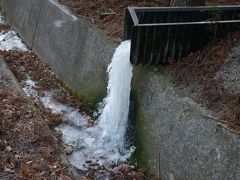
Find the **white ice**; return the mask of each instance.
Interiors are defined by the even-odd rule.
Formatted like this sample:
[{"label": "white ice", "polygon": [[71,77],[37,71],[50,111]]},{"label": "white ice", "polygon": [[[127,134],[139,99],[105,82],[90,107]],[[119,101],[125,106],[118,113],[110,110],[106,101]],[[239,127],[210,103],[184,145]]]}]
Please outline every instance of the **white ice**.
[{"label": "white ice", "polygon": [[5,31],[0,32],[0,49],[3,50],[15,50],[26,51],[29,49],[26,46],[18,36],[14,30],[9,30],[11,31],[3,32]]},{"label": "white ice", "polygon": [[23,90],[27,96],[32,96],[33,98],[37,97],[37,93],[38,94],[36,90],[34,89],[36,82],[31,79],[30,79],[29,75],[28,78],[24,81],[25,85],[24,84]]},{"label": "white ice", "polygon": [[60,103],[53,99],[54,92],[45,92],[43,97],[40,97],[40,99],[43,105],[47,108],[51,109],[53,113],[58,114],[62,114],[64,120],[69,122],[74,125],[80,127],[86,127],[88,124],[86,116],[83,115],[76,109],[67,105]]},{"label": "white ice", "polygon": [[105,167],[109,167],[109,165],[115,164],[126,161],[130,156],[134,148],[130,149],[125,149],[125,137],[128,121],[130,90],[131,85],[132,69],[130,61],[130,41],[125,41],[117,48],[112,59],[112,61],[108,68],[109,77],[108,86],[108,94],[101,106],[100,110],[101,114],[94,127],[83,129],[79,129],[76,127],[68,125],[62,125],[57,128],[63,133],[63,141],[67,144],[74,146],[75,150],[69,157],[70,162],[79,169],[86,170],[89,166],[85,162],[89,160],[100,165],[105,165]]},{"label": "white ice", "polygon": [[85,162],[89,160],[100,165],[104,165],[106,166],[126,161],[130,156],[134,148],[130,149],[125,149],[125,138],[128,121],[129,103],[132,73],[132,67],[130,61],[130,41],[124,41],[117,49],[108,68],[109,77],[108,86],[108,94],[101,106],[100,110],[101,114],[95,125],[92,127],[88,127],[88,121],[86,116],[82,114],[76,109],[65,104],[58,102],[54,99],[55,91],[45,91],[41,97],[35,89],[36,83],[29,78],[25,82],[24,92],[29,95],[40,100],[45,107],[51,109],[53,113],[62,114],[65,122],[57,127],[55,127],[63,133],[63,142],[67,145],[71,145],[74,149],[73,153],[68,156],[71,163],[78,168],[86,171],[89,165]]}]

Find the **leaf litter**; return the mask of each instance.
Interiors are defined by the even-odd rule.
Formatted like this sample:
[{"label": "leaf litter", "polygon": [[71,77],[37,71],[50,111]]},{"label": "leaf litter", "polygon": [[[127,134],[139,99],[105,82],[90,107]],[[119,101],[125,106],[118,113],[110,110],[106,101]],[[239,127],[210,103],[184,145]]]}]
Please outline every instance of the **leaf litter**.
[{"label": "leaf litter", "polygon": [[[10,176],[11,175],[15,178],[53,179],[60,177],[64,179],[77,179],[69,172],[68,167],[62,164],[61,155],[71,153],[71,149],[62,142],[62,134],[55,130],[55,128],[59,124],[64,123],[72,125],[69,121],[64,121],[64,114],[60,113],[53,113],[51,109],[46,108],[42,103],[37,96],[32,96],[32,102],[22,100],[22,98],[19,98],[19,103],[15,97],[22,97],[14,92],[4,89],[3,89],[1,99],[9,103],[1,105],[1,109],[6,109],[5,105],[10,108],[3,112],[4,115],[7,114],[1,122],[3,122],[0,127],[3,132],[2,142],[2,164],[0,168]],[[45,92],[54,90],[55,95],[50,97],[57,102],[64,102],[67,106],[72,107],[82,114],[85,114],[81,101],[75,99],[71,95],[64,87],[62,83],[47,64],[42,61],[36,54],[30,51],[8,50],[0,50],[0,57],[6,60],[11,70],[17,78],[21,85],[25,88],[27,84],[36,91],[36,93],[43,97]],[[141,173],[137,173],[134,168],[128,165],[121,165],[112,170],[108,170],[103,167],[94,168],[87,172],[79,172],[81,178],[94,179],[97,177],[101,178],[120,179],[126,178],[137,179],[144,179],[144,175]],[[89,125],[90,127],[94,121],[88,115]],[[29,95],[33,95],[30,91]],[[26,103],[21,104],[22,101]]]}]

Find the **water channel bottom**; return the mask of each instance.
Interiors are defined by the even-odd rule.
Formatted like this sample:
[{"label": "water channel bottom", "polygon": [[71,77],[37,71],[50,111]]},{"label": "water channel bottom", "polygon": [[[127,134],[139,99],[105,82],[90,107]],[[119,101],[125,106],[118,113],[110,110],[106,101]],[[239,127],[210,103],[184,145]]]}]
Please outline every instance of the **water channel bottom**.
[{"label": "water channel bottom", "polygon": [[[73,148],[73,153],[68,156],[71,163],[79,169],[83,170],[87,170],[89,165],[86,161],[90,161],[97,164],[107,166],[126,161],[130,156],[132,150],[125,147],[125,137],[128,121],[129,105],[130,87],[132,75],[132,67],[130,61],[130,41],[123,41],[116,50],[113,56],[112,61],[109,65],[107,71],[109,74],[109,78],[107,90],[107,95],[103,102],[100,110],[101,114],[93,127],[88,127],[88,118],[83,114],[79,113],[77,109],[61,103],[54,100],[55,91],[53,90],[47,91],[42,94],[37,92],[35,88],[37,82],[32,81],[30,76],[28,76],[23,89],[25,93],[35,99],[40,100],[45,107],[51,109],[52,113],[61,114],[63,115],[63,120],[71,123],[64,123],[55,128],[62,132],[63,136],[63,140],[65,145]],[[22,42],[22,41],[13,30],[5,31],[0,31],[0,50],[11,50],[28,51],[27,47]],[[5,24],[4,18],[0,15],[0,24]]]},{"label": "water channel bottom", "polygon": [[112,61],[109,65],[107,70],[109,77],[107,91],[107,95],[102,104],[101,114],[93,127],[86,127],[84,122],[78,124],[80,126],[63,124],[57,127],[63,134],[63,141],[67,144],[73,146],[74,150],[69,157],[70,162],[79,169],[83,170],[87,170],[89,164],[85,162],[91,161],[91,164],[97,164],[107,166],[111,166],[111,165],[126,161],[130,156],[132,150],[126,148],[125,142],[126,142],[125,136],[128,123],[128,118],[130,99],[130,93],[132,73],[132,66],[130,62],[130,41],[123,41],[116,50],[112,58]]}]

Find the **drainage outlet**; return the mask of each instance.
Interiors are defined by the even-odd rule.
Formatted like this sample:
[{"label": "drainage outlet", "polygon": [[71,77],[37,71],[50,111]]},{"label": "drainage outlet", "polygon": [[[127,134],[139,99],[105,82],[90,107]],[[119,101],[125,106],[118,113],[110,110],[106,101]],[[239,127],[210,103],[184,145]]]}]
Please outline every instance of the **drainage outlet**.
[{"label": "drainage outlet", "polygon": [[204,47],[207,43],[228,33],[231,32],[240,30],[240,6],[218,6],[214,7],[210,6],[205,6],[203,7],[174,7],[140,8],[132,7],[127,9],[125,19],[125,28],[124,39],[131,39],[131,53],[130,57],[131,63],[136,65],[141,64],[149,64],[153,65],[162,64],[167,64],[170,59],[179,60],[191,52],[194,52]]}]

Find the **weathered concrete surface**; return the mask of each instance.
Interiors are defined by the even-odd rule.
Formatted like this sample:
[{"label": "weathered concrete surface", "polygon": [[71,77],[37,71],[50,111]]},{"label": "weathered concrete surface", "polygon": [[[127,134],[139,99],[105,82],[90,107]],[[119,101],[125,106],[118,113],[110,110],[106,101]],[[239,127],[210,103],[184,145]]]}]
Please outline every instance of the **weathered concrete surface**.
[{"label": "weathered concrete surface", "polygon": [[9,20],[28,43],[41,58],[49,63],[54,72],[59,76],[70,89],[79,93],[80,95],[96,97],[104,97],[106,90],[107,74],[106,72],[107,66],[110,62],[113,53],[117,44],[108,38],[98,29],[86,19],[82,17],[76,17],[64,8],[52,0],[8,0],[10,1],[1,0],[2,8],[3,12],[5,12]]},{"label": "weathered concrete surface", "polygon": [[110,61],[116,45],[106,38],[100,30],[93,26],[85,19],[76,17],[51,0],[49,1],[44,1],[42,13],[40,18],[33,49],[37,51],[42,57],[48,61],[51,66],[64,81],[68,83],[69,87],[75,90],[79,91],[85,95],[96,96],[103,96],[106,89],[106,68]]},{"label": "weathered concrete surface", "polygon": [[137,125],[138,137],[140,137],[140,142],[142,162],[149,167],[150,172],[152,172],[163,179],[186,179],[220,180],[223,179],[240,179],[240,139],[239,135],[233,133],[219,125],[216,121],[212,113],[202,108],[182,93],[174,88],[171,83],[171,79],[161,72],[155,73],[141,67],[135,68],[133,84],[138,96],[138,115]]},{"label": "weathered concrete surface", "polygon": [[224,88],[231,92],[235,92],[236,94],[240,92],[240,70],[239,72],[240,64],[240,44],[231,49],[231,53],[229,55],[225,60],[224,67],[223,65],[219,71],[218,71],[216,76],[222,80],[222,84]]},{"label": "weathered concrete surface", "polygon": [[41,7],[42,0],[27,0],[29,1],[23,0],[0,0],[1,10],[2,8],[3,13],[7,18],[9,22],[18,32],[21,36],[28,44],[30,46],[32,45],[37,24],[37,21]]},{"label": "weathered concrete surface", "polygon": [[21,87],[18,82],[14,76],[12,72],[6,64],[4,60],[0,58],[0,87],[2,87],[12,89],[17,92],[23,93],[23,91]]}]

